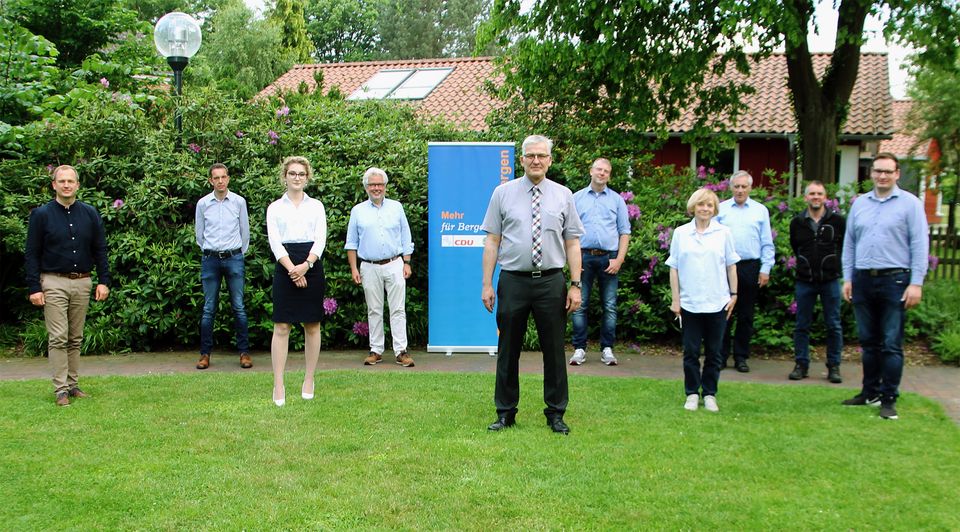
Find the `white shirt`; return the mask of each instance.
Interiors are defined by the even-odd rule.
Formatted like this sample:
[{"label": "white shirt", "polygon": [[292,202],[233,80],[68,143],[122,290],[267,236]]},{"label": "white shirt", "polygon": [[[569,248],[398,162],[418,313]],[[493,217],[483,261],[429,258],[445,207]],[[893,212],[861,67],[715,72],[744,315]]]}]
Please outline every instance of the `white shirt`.
[{"label": "white shirt", "polygon": [[282,197],[268,206],[266,217],[269,243],[272,251],[278,261],[288,254],[282,243],[298,243],[313,242],[310,252],[320,258],[325,247],[327,231],[325,209],[322,203],[318,200],[311,198],[305,193],[300,205],[296,207],[285,192]]},{"label": "white shirt", "polygon": [[665,264],[678,271],[681,308],[693,313],[715,313],[721,311],[731,299],[727,273],[727,267],[736,263],[741,259],[735,250],[733,234],[729,228],[712,219],[703,234],[697,232],[694,220],[677,228],[673,233],[669,256]]}]

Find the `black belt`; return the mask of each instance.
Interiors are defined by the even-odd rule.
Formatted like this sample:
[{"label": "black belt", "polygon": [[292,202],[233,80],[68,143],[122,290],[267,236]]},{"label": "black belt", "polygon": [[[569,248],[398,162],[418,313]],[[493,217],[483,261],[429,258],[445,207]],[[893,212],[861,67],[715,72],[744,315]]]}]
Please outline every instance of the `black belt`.
[{"label": "black belt", "polygon": [[910,273],[912,269],[906,268],[888,268],[886,269],[875,269],[857,270],[863,273],[872,277],[880,277],[894,275],[902,273]]},{"label": "black belt", "polygon": [[594,256],[604,256],[608,255],[613,252],[600,249],[582,249],[581,252]]},{"label": "black belt", "polygon": [[739,261],[738,264],[742,263],[746,264],[747,263],[759,263],[761,262],[760,259],[743,259]]},{"label": "black belt", "polygon": [[501,273],[504,273],[516,276],[530,278],[538,278],[553,275],[562,271],[562,268],[555,268],[553,269],[542,270],[534,271],[513,271],[501,270]]},{"label": "black belt", "polygon": [[43,272],[53,275],[74,280],[91,277],[91,272],[71,272],[67,273],[57,272]]},{"label": "black belt", "polygon": [[237,248],[237,249],[225,251],[207,250],[203,250],[203,256],[214,256],[223,259],[229,258],[238,254],[242,252],[242,248]]},{"label": "black belt", "polygon": [[378,265],[384,265],[392,262],[396,260],[402,256],[398,255],[391,258],[380,260],[369,260],[361,258],[361,262],[366,262]]}]

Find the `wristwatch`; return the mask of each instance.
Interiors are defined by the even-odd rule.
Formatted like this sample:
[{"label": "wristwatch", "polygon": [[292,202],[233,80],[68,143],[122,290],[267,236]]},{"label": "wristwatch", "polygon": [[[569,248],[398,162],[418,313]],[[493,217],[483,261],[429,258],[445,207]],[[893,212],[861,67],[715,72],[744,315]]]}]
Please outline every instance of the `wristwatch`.
[{"label": "wristwatch", "polygon": [[306,260],[306,261],[308,265],[308,269],[312,269],[314,267],[314,263],[315,261]]},{"label": "wristwatch", "polygon": [[581,285],[582,285],[581,281],[575,281],[571,280],[570,283],[570,287],[575,287],[579,289],[583,288],[582,287]]}]

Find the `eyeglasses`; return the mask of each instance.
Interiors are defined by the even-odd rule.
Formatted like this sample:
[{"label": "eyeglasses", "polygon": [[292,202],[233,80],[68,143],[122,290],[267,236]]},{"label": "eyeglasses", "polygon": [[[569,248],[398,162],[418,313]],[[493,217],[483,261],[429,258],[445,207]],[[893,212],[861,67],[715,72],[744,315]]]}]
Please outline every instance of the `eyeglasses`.
[{"label": "eyeglasses", "polygon": [[381,183],[367,183],[366,187],[385,187],[386,185],[386,183],[379,182]]},{"label": "eyeglasses", "polygon": [[899,170],[895,169],[891,170],[886,170],[882,169],[872,168],[871,171],[873,174],[880,175],[884,175],[889,176],[894,174]]},{"label": "eyeglasses", "polygon": [[550,159],[552,155],[546,154],[523,154],[523,158],[529,161],[543,160],[545,161]]},{"label": "eyeglasses", "polygon": [[308,174],[305,172],[300,172],[288,171],[286,175],[289,177],[294,178],[298,178],[302,179],[306,178]]}]

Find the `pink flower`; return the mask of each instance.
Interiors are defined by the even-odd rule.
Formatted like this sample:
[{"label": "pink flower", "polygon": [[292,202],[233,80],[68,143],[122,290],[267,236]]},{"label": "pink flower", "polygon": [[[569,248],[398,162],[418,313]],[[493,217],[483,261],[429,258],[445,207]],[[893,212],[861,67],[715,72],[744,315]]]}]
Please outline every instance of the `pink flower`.
[{"label": "pink flower", "polygon": [[649,269],[652,269],[651,270],[656,267],[659,262],[659,257],[655,255],[650,258],[649,265]]},{"label": "pink flower", "polygon": [[721,191],[726,191],[729,187],[729,181],[728,179],[724,179],[717,184],[718,189],[716,190]]},{"label": "pink flower", "polygon": [[781,259],[786,269],[790,270],[796,267],[797,261],[796,256],[791,256],[786,258]]},{"label": "pink flower", "polygon": [[625,191],[620,193],[620,195],[624,200],[625,202],[629,202],[633,200],[635,197],[634,193],[630,191]]},{"label": "pink flower", "polygon": [[106,77],[104,77],[99,80],[99,81],[101,85],[105,88],[109,88],[110,84]]},{"label": "pink flower", "polygon": [[631,203],[627,205],[628,217],[631,219],[639,219],[642,213],[640,208],[636,205]]},{"label": "pink flower", "polygon": [[359,336],[369,336],[369,326],[367,322],[358,321],[353,324],[353,333]]},{"label": "pink flower", "polygon": [[697,168],[697,177],[702,180],[702,179],[706,179],[707,175],[706,167],[702,165]]},{"label": "pink flower", "polygon": [[715,174],[715,169],[713,167],[709,167],[711,168],[708,168],[707,173],[711,175]]},{"label": "pink flower", "polygon": [[279,118],[285,116],[287,116],[290,112],[290,111],[289,107],[285,106],[282,107],[276,111],[276,116]]},{"label": "pink flower", "polygon": [[928,255],[929,270],[936,270],[937,267],[939,263],[940,258],[934,255]]},{"label": "pink flower", "polygon": [[829,210],[835,212],[839,211],[839,201],[835,199],[829,199],[824,202],[825,207]]},{"label": "pink flower", "polygon": [[56,165],[52,164],[49,164],[45,166],[48,173],[52,173],[56,168]]},{"label": "pink flower", "polygon": [[670,245],[670,241],[672,233],[672,229],[659,225],[658,228],[659,233],[657,238],[660,245],[660,249],[669,249]]},{"label": "pink flower", "polygon": [[783,201],[781,201],[778,205],[777,207],[780,212],[783,213],[787,211],[788,207],[787,203]]},{"label": "pink flower", "polygon": [[325,298],[323,301],[323,305],[324,311],[326,315],[331,315],[337,310],[338,306],[336,299],[332,298]]},{"label": "pink flower", "polygon": [[115,199],[115,200],[112,205],[114,209],[118,209],[122,207],[125,203],[122,199]]},{"label": "pink flower", "polygon": [[269,142],[268,143],[273,145],[277,144],[278,139],[281,138],[279,134],[272,130],[268,131]]},{"label": "pink flower", "polygon": [[797,312],[797,303],[798,302],[794,301],[787,307],[787,312],[791,314],[791,315],[795,315]]},{"label": "pink flower", "polygon": [[188,146],[190,150],[191,150],[195,153],[199,153],[202,149],[201,146],[195,143],[190,143]]},{"label": "pink flower", "polygon": [[235,133],[235,136],[238,138],[243,138],[245,135],[243,131],[239,130],[238,129]]},{"label": "pink flower", "polygon": [[771,230],[771,232],[772,240],[776,240],[778,233],[776,230]]}]

